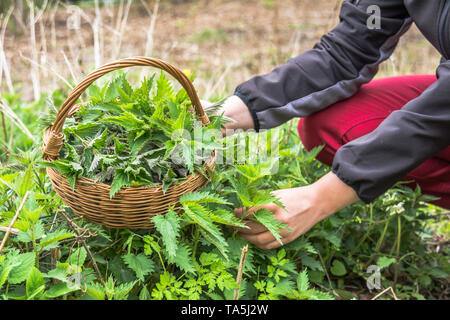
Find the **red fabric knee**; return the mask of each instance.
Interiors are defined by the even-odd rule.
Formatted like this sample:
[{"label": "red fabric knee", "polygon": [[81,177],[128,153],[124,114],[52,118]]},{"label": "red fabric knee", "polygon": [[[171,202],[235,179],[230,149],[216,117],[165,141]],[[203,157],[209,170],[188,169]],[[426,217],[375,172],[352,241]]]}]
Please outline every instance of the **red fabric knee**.
[{"label": "red fabric knee", "polygon": [[339,145],[333,141],[333,137],[338,137],[330,135],[325,141],[322,136],[322,131],[319,125],[314,119],[313,117],[306,117],[308,118],[300,119],[298,125],[298,129],[299,135],[304,147],[309,151],[318,146],[323,146],[323,148],[317,156],[317,160],[329,166],[331,166],[335,154],[338,149],[335,147],[339,147],[342,145]]},{"label": "red fabric knee", "polygon": [[[358,92],[350,98],[339,102],[319,112],[300,120],[298,124],[298,131],[303,144],[307,150],[323,145],[323,149],[316,158],[327,165],[331,165],[336,152],[341,146],[374,130],[390,113],[401,108],[411,100],[416,98],[436,80],[436,75],[415,75],[413,76],[392,77],[374,80],[368,84],[362,86]],[[413,180],[421,185],[423,193],[434,195],[441,198],[438,204],[445,207],[450,208],[450,146],[411,172],[404,180]]]},{"label": "red fabric knee", "polygon": [[393,77],[378,79],[362,86],[358,92],[350,98],[339,102],[323,110],[301,120],[298,125],[298,131],[301,139],[307,150],[323,144],[324,148],[319,154],[317,160],[331,166],[336,151],[347,142],[371,132],[392,112],[399,109],[409,101],[417,97],[430,85],[437,80],[434,75],[416,75],[412,76]]}]

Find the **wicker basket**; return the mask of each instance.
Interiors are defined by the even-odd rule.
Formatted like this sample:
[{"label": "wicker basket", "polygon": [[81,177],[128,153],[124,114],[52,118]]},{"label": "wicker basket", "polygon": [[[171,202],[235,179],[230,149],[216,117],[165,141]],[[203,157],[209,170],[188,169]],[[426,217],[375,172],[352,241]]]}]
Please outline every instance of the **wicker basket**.
[{"label": "wicker basket", "polygon": [[[163,194],[162,186],[142,187],[123,187],[111,200],[110,195],[110,186],[106,184],[82,177],[77,179],[74,191],[65,177],[58,171],[47,167],[47,172],[50,178],[53,188],[66,204],[77,214],[93,222],[112,228],[147,229],[154,227],[149,219],[158,214],[165,214],[170,206],[178,206],[180,197],[184,194],[195,191],[207,184],[208,180],[204,175],[197,173],[192,174],[183,182],[173,185]],[[150,66],[164,70],[174,77],[184,88],[189,96],[197,116],[203,125],[209,125],[209,120],[202,107],[194,87],[188,78],[182,71],[166,62],[158,59],[143,57],[132,57],[109,63],[92,72],[80,83],[75,87],[61,107],[53,125],[44,131],[43,142],[43,159],[49,161],[58,159],[60,150],[63,144],[63,136],[62,131],[65,119],[73,114],[78,109],[75,103],[84,91],[96,80],[106,74],[118,69],[134,66]],[[207,171],[207,167],[214,169],[215,159],[213,155],[204,165],[204,170]]]}]

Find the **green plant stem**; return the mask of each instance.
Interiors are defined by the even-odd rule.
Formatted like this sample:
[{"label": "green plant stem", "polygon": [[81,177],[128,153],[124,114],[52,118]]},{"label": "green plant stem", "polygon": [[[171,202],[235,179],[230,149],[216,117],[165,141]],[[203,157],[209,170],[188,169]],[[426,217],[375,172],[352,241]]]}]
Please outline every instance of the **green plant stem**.
[{"label": "green plant stem", "polygon": [[196,253],[199,240],[200,236],[200,232],[199,227],[200,226],[194,225],[195,230],[194,235],[194,245],[192,253],[192,256],[195,262]]},{"label": "green plant stem", "polygon": [[159,257],[161,263],[162,269],[163,267],[164,272],[166,272],[166,270],[164,262],[161,255],[159,251],[157,251],[157,253]]},{"label": "green plant stem", "polygon": [[39,251],[38,251],[36,243],[34,239],[33,240],[33,250],[35,254],[36,258],[35,264],[36,268],[39,268]]},{"label": "green plant stem", "polygon": [[397,235],[396,258],[396,261],[394,277],[394,281],[393,288],[394,292],[396,292],[396,287],[398,278],[399,266],[400,261],[399,259],[400,255],[401,235],[402,230],[401,223],[401,217],[399,214],[397,217],[398,228]]},{"label": "green plant stem", "polygon": [[392,256],[394,252],[395,248],[396,250],[397,244],[397,237],[396,237],[392,246],[391,247],[391,248],[389,252],[389,256]]},{"label": "green plant stem", "polygon": [[366,232],[358,243],[356,247],[350,252],[350,255],[353,255],[356,251],[362,244],[367,238],[369,236],[371,229],[372,231],[373,219],[373,205],[372,202],[369,206],[369,225]]},{"label": "green plant stem", "polygon": [[375,248],[375,253],[373,254],[365,265],[364,268],[368,268],[367,267],[373,260],[378,254],[381,247],[383,243],[385,235],[386,235],[388,227],[392,217],[389,217],[386,222],[382,233],[377,243],[376,250]]},{"label": "green plant stem", "polygon": [[322,257],[319,250],[317,250],[318,255],[320,260],[326,276],[331,290],[335,296],[339,296],[338,295],[335,291],[331,281],[331,279],[327,270],[326,266]]}]

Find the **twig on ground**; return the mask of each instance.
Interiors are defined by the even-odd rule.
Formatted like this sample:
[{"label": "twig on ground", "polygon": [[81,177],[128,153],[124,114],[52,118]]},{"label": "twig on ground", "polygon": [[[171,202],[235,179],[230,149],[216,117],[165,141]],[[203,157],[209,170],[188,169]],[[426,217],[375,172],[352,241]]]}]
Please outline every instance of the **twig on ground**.
[{"label": "twig on ground", "polygon": [[243,272],[247,254],[248,250],[248,245],[247,245],[242,248],[240,261],[237,276],[236,281],[238,286],[235,290],[234,295],[234,300],[238,300],[239,298],[240,289],[241,285]]},{"label": "twig on ground", "polygon": [[65,218],[69,225],[76,235],[77,237],[77,241],[79,241],[85,249],[89,258],[90,259],[92,263],[96,273],[102,284],[104,285],[105,283],[99,269],[91,252],[89,248],[86,243],[85,239],[84,238],[86,230],[83,231],[83,233],[80,233],[80,227],[77,225],[68,217],[61,211],[60,210],[60,214]]},{"label": "twig on ground", "polygon": [[328,272],[325,264],[321,255],[319,251],[317,249],[317,253],[321,262],[322,266],[326,276],[332,292],[336,297],[340,297],[339,296],[336,291],[335,291],[331,281],[331,279]]},{"label": "twig on ground", "polygon": [[8,232],[9,229],[9,232],[15,235],[17,235],[18,234],[20,230],[19,230],[15,228],[4,227],[0,227],[0,232]]},{"label": "twig on ground", "polygon": [[371,299],[372,300],[376,300],[376,299],[390,290],[394,299],[397,300],[399,300],[396,295],[392,287],[388,287]]},{"label": "twig on ground", "polygon": [[11,233],[13,226],[17,219],[20,213],[24,206],[26,201],[30,194],[30,191],[27,191],[19,207],[16,212],[16,213],[11,221],[10,225],[8,227],[5,235],[0,245],[0,253],[1,253],[4,246],[5,245],[10,233]]}]

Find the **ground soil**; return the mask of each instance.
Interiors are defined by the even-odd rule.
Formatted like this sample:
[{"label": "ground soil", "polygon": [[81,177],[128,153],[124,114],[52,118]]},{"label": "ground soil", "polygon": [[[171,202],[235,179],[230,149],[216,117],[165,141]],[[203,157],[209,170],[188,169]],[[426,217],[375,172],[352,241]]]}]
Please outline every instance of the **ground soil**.
[{"label": "ground soil", "polygon": [[[339,1],[313,0],[287,0],[279,1],[249,0],[245,1],[229,0],[198,0],[174,4],[164,0],[160,3],[153,34],[153,49],[150,55],[165,59],[181,68],[195,70],[197,74],[196,86],[201,95],[211,96],[213,92],[231,93],[236,85],[254,75],[268,72],[291,57],[311,48],[320,37],[338,23]],[[95,67],[93,22],[96,16],[93,6],[83,6],[80,30],[68,29],[68,20],[75,12],[73,6],[46,10],[36,28],[39,70],[39,75],[42,91],[46,92],[63,85],[61,76],[74,84]],[[145,1],[146,7],[138,1],[132,6],[122,32],[117,22],[121,6],[111,5],[101,8],[100,46],[102,50],[101,63],[119,58],[146,54],[147,34],[151,20],[149,9],[153,9],[153,1]],[[416,29],[412,28],[402,40],[396,53],[381,69],[380,76],[410,73],[433,73],[440,57]],[[32,56],[29,31],[13,25],[6,33],[5,52],[12,71],[13,82],[27,99],[32,99],[32,85],[30,77]],[[6,90],[3,82],[1,89]]]}]

